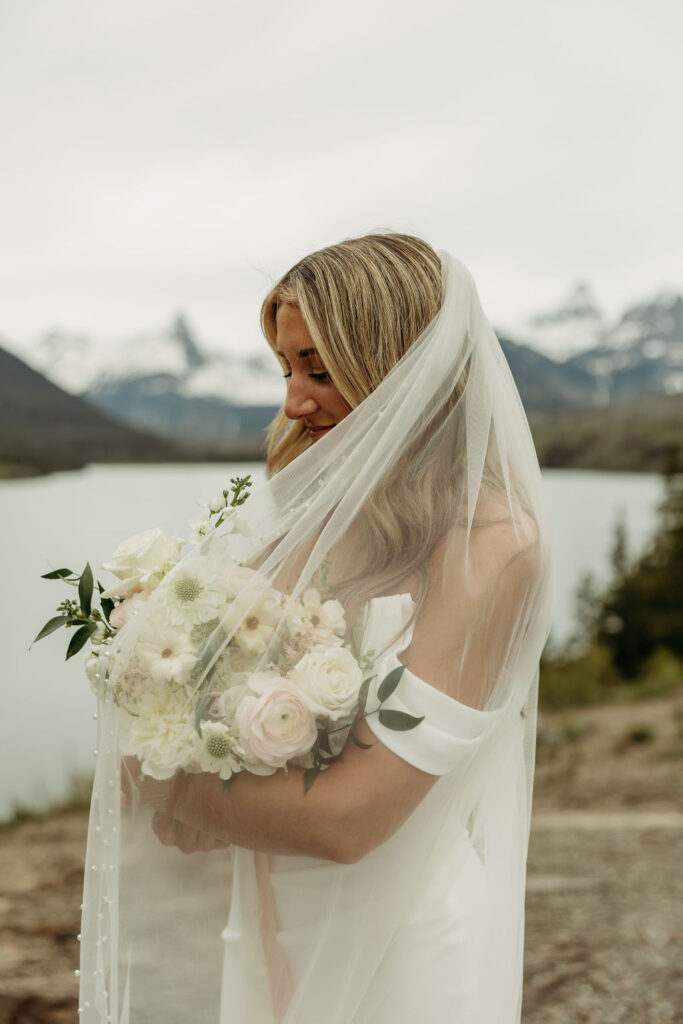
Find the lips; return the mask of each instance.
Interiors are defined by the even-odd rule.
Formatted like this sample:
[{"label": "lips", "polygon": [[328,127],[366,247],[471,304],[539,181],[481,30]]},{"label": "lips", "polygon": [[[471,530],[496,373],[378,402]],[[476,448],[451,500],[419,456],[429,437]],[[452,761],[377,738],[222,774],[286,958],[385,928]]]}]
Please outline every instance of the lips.
[{"label": "lips", "polygon": [[307,424],[309,432],[311,438],[315,439],[321,436],[326,433],[333,428],[335,424],[316,426],[317,425]]}]

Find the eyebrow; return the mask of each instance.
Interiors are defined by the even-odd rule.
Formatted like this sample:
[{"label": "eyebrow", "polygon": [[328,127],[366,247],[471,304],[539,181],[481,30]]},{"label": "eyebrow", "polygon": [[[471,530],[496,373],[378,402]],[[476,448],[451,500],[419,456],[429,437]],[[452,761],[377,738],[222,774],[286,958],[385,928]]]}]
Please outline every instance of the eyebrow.
[{"label": "eyebrow", "polygon": [[[304,358],[311,355],[318,354],[317,349],[313,348],[307,348],[298,351],[297,356],[300,358]],[[281,357],[287,359],[281,351],[276,349],[277,355]]]}]

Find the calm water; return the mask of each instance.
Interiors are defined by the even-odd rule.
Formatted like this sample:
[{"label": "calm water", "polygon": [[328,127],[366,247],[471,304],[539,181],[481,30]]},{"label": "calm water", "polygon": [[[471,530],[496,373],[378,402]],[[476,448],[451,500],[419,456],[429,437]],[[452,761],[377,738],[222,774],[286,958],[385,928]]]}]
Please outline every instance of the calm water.
[{"label": "calm water", "polygon": [[[72,771],[92,771],[95,728],[93,699],[83,672],[81,654],[65,664],[65,635],[63,631],[41,641],[28,653],[28,645],[68,590],[62,583],[39,580],[41,574],[64,565],[79,572],[87,559],[95,567],[108,559],[120,540],[151,526],[186,537],[188,522],[200,516],[199,501],[213,496],[233,475],[251,472],[255,483],[263,478],[263,466],[205,464],[149,466],[94,466],[82,471],[26,480],[0,482],[0,559],[4,582],[0,603],[3,713],[0,726],[0,819],[8,814],[15,800],[40,805],[63,795]],[[640,550],[654,528],[656,507],[661,495],[661,480],[655,476],[567,471],[545,471],[544,484],[553,533],[557,576],[557,601],[552,640],[565,638],[572,624],[574,588],[581,573],[590,568],[598,578],[607,578],[613,525],[621,512],[625,516],[631,552]]]}]

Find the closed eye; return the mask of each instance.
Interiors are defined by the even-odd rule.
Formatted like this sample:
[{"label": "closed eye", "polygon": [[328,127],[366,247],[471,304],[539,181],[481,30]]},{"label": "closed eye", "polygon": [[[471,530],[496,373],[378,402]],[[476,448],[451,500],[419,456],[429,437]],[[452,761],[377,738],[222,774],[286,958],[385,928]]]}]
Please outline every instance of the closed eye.
[{"label": "closed eye", "polygon": [[[312,372],[307,375],[311,378],[320,381],[328,381],[330,378],[329,372],[325,371],[316,373]],[[292,375],[291,371],[283,374],[283,378],[290,378]]]}]

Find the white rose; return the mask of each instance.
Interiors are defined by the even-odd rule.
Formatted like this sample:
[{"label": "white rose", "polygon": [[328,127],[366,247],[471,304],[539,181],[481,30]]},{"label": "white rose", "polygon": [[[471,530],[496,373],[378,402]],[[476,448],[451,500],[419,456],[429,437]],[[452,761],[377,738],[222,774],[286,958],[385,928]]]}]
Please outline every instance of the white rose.
[{"label": "white rose", "polygon": [[241,741],[247,753],[272,768],[284,767],[289,759],[305,754],[311,749],[317,737],[317,729],[315,719],[303,696],[290,682],[273,672],[254,673],[248,684],[261,696],[244,696],[236,711],[236,721],[239,728]]},{"label": "white rose", "polygon": [[321,715],[333,720],[348,716],[354,710],[362,680],[362,672],[359,664],[347,648],[316,646],[302,658],[289,673],[289,677],[304,695],[312,711],[317,715]]},{"label": "white rose", "polygon": [[101,567],[117,576],[121,582],[112,586],[103,592],[102,597],[120,596],[124,598],[137,591],[154,589],[160,580],[171,567],[179,561],[182,541],[178,538],[169,536],[156,528],[136,535],[121,543],[114,553],[110,562],[104,563]]}]

